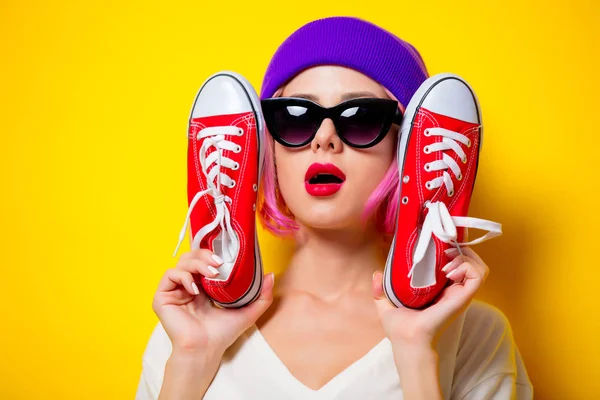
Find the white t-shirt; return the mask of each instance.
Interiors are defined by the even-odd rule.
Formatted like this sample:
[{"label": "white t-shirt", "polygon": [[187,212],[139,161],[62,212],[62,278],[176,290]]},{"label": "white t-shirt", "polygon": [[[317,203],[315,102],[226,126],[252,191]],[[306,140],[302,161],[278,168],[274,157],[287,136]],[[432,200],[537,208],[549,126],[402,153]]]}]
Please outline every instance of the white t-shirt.
[{"label": "white t-shirt", "polygon": [[[394,363],[391,342],[386,337],[366,354],[319,389],[314,390],[306,386],[294,377],[270,347],[254,324],[226,351],[218,371],[204,397],[205,400],[271,399],[276,400],[361,400],[369,399],[388,400],[399,400],[403,398],[399,376]],[[444,399],[457,400],[513,399],[528,400],[533,398],[533,388],[514,340],[509,322],[500,310],[476,299],[443,333],[438,344],[440,384],[443,392]],[[142,370],[135,400],[157,400],[163,380],[165,365],[172,351],[170,340],[159,321],[152,333],[142,358]]]}]

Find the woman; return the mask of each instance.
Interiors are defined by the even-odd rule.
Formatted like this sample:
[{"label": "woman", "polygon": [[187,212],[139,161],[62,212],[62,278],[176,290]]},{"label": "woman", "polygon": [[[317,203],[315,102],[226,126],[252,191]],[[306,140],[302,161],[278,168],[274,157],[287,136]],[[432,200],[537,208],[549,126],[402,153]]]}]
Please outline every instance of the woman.
[{"label": "woman", "polygon": [[[275,234],[292,235],[298,247],[275,287],[273,273],[265,277],[259,298],[250,305],[236,310],[213,307],[205,295],[201,306],[194,299],[195,290],[180,283],[194,274],[215,277],[211,270],[220,267],[206,248],[184,254],[175,268],[165,273],[152,305],[160,320],[144,352],[142,373],[137,399],[449,399],[529,399],[533,391],[506,318],[500,311],[484,303],[471,300],[488,275],[488,268],[473,250],[465,247],[463,256],[454,252],[452,266],[446,271],[456,283],[442,293],[446,305],[436,304],[423,310],[394,307],[383,293],[381,269],[388,251],[398,185],[396,152],[398,126],[394,125],[377,145],[363,149],[347,145],[337,134],[331,119],[324,119],[310,143],[300,148],[287,147],[268,137],[262,193],[263,202],[257,208],[264,225]],[[372,97],[398,100],[401,111],[428,74],[416,49],[380,28],[358,18],[326,18],[306,25],[284,42],[271,62],[263,83],[262,97],[308,98],[324,107],[332,107],[350,98]],[[320,197],[309,194],[303,185],[306,169],[313,163],[334,163],[345,175],[344,189],[333,196]],[[281,54],[293,54],[294,68],[281,67]],[[402,64],[393,62],[399,52],[412,61]]]}]

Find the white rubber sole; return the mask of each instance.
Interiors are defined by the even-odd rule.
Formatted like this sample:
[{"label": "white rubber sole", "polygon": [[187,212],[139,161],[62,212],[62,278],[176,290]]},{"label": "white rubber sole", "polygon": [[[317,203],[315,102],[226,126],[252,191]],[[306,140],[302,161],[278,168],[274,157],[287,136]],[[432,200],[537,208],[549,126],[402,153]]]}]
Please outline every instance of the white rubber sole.
[{"label": "white rubber sole", "polygon": [[[259,155],[258,164],[258,180],[257,185],[260,186],[264,161],[265,146],[265,141],[264,122],[260,104],[260,100],[253,86],[240,74],[232,71],[222,70],[209,76],[203,83],[197,93],[189,114],[188,124],[192,117],[194,108],[198,98],[202,90],[209,81],[218,76],[228,76],[234,79],[241,84],[252,106],[256,118],[258,151]],[[224,303],[211,299],[214,303],[223,308],[239,308],[248,305],[257,299],[262,287],[263,281],[263,264],[257,234],[257,230],[255,225],[255,240],[254,247],[255,271],[252,284],[245,294],[236,301],[229,303]],[[190,225],[189,232],[191,238],[192,233]],[[186,130],[186,140],[188,135]]]},{"label": "white rubber sole", "polygon": [[[480,104],[475,92],[469,84],[462,78],[456,74],[448,73],[441,73],[430,77],[422,83],[411,99],[406,109],[402,122],[400,132],[400,141],[398,145],[397,153],[400,183],[400,191],[397,201],[400,210],[400,200],[402,197],[402,181],[404,166],[404,160],[406,156],[406,152],[410,137],[410,133],[413,126],[415,116],[418,110],[431,89],[441,82],[447,79],[457,79],[466,85],[471,92],[476,103],[480,125],[482,120]],[[383,287],[386,297],[397,307],[406,307],[398,298],[395,294],[392,286],[391,275],[391,271],[394,257],[393,250],[395,246],[396,235],[395,233],[388,255],[384,271],[384,278]],[[483,127],[481,127],[480,144],[479,151],[481,151],[483,140]],[[401,217],[398,212],[396,224],[396,230]]]}]

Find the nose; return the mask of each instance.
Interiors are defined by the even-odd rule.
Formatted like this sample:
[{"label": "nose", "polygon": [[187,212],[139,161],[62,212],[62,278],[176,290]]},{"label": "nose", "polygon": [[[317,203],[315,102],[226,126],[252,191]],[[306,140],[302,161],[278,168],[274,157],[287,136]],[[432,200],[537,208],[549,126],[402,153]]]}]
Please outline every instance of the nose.
[{"label": "nose", "polygon": [[338,136],[334,125],[332,120],[326,117],[321,124],[311,144],[311,148],[313,152],[315,152],[320,149],[324,151],[330,151],[337,152],[341,151],[342,145],[343,144]]}]

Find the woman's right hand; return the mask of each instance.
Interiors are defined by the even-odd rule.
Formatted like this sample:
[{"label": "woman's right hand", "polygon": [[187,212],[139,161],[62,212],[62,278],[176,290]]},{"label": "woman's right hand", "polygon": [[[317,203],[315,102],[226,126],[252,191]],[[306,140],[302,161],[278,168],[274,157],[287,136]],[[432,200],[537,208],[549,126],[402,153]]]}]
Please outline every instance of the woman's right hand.
[{"label": "woman's right hand", "polygon": [[222,354],[244,331],[250,327],[271,304],[273,297],[272,292],[274,277],[272,273],[266,274],[259,298],[247,306],[236,309],[226,309],[215,306],[199,285],[194,282],[199,281],[200,275],[211,278],[215,276],[207,266],[217,268],[221,265],[212,258],[213,253],[206,249],[196,249],[181,255],[179,261],[175,267],[166,271],[160,282],[153,300],[153,308],[170,339],[172,343],[174,351],[199,352],[210,354]]}]

